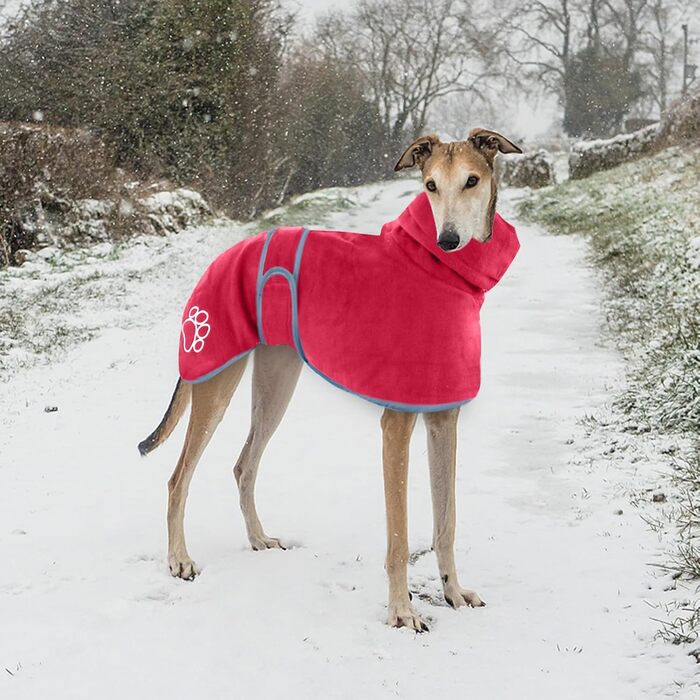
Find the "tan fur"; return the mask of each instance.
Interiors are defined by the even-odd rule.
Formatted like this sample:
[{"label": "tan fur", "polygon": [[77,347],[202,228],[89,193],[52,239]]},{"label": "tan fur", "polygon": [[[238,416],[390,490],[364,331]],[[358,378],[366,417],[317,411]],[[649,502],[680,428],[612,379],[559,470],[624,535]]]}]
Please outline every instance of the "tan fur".
[{"label": "tan fur", "polygon": [[407,525],[407,490],[409,447],[410,439],[416,420],[416,414],[394,411],[387,408],[382,415],[381,424],[383,436],[383,465],[387,527],[387,542],[386,569],[389,580],[388,624],[398,627],[407,626],[419,632],[427,630],[427,626],[417,613],[410,602],[407,578],[407,568],[409,556]]},{"label": "tan fur", "polygon": [[426,414],[425,419],[428,441],[428,452],[434,520],[433,547],[436,555],[445,598],[451,606],[456,608],[466,605],[478,608],[485,605],[474,591],[461,588],[456,571],[454,551],[456,512],[455,486],[456,474],[457,427],[459,408],[440,412]]},{"label": "tan fur", "polygon": [[190,401],[191,395],[191,385],[178,380],[169,405],[161,422],[155,430],[145,439],[138,446],[139,451],[143,457],[157,447],[168,438],[181,418]]},{"label": "tan fur", "polygon": [[191,386],[191,401],[192,407],[184,444],[177,464],[168,484],[169,495],[167,520],[169,545],[168,558],[171,574],[188,580],[193,579],[199,571],[187,551],[184,533],[184,515],[186,498],[193,473],[202,454],[222,418],[243,373],[248,358],[244,358],[206,382]]},{"label": "tan fur", "polygon": [[[191,413],[182,452],[168,484],[168,559],[171,575],[191,580],[199,571],[187,552],[184,533],[184,512],[189,485],[197,463],[221,419],[242,376],[246,363],[246,357],[202,384],[188,385],[179,381],[161,424],[138,448],[145,455],[164,441],[171,433],[191,398]],[[431,178],[439,179],[443,192],[451,192],[452,201],[432,208],[446,217],[477,211],[480,221],[457,221],[461,226],[470,225],[486,240],[485,229],[490,230],[496,198],[496,185],[493,176],[493,158],[497,150],[519,149],[499,134],[480,129],[471,131],[469,141],[443,144],[435,134],[423,137],[409,147],[396,165],[397,169],[418,166],[423,172],[424,182]],[[302,361],[294,350],[286,346],[258,346],[254,352],[253,393],[250,432],[234,469],[249,540],[253,549],[284,548],[279,539],[266,535],[255,509],[254,490],[259,464],[266,445],[283,417],[299,377]],[[388,624],[398,627],[406,626],[420,633],[428,627],[411,604],[407,575],[409,556],[407,525],[407,484],[410,439],[416,422],[416,414],[386,409],[382,415],[383,465],[387,522],[387,546],[386,567],[389,583]],[[446,601],[453,607],[485,605],[476,593],[460,586],[455,566],[454,551],[456,513],[455,484],[458,408],[425,415],[434,521],[433,542]],[[465,173],[475,174],[484,180],[480,207],[460,207]]]}]

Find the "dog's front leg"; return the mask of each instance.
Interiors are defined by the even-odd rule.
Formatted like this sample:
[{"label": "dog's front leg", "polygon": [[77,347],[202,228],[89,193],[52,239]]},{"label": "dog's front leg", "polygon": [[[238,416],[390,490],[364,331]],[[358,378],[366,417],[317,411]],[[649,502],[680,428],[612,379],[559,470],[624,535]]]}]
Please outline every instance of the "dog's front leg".
[{"label": "dog's front leg", "polygon": [[409,445],[416,418],[416,414],[399,412],[387,409],[383,413],[381,424],[383,433],[383,463],[387,524],[387,546],[386,569],[389,580],[388,624],[397,627],[410,627],[418,632],[427,631],[427,626],[416,612],[410,602],[407,579],[407,569],[409,554],[407,528],[407,486]]},{"label": "dog's front leg", "polygon": [[445,597],[447,603],[456,608],[466,605],[477,607],[485,605],[474,591],[464,589],[460,586],[456,570],[454,552],[456,514],[455,495],[457,432],[457,421],[459,413],[459,408],[426,414],[425,419],[428,436],[428,447],[434,519],[433,546],[436,554]]}]

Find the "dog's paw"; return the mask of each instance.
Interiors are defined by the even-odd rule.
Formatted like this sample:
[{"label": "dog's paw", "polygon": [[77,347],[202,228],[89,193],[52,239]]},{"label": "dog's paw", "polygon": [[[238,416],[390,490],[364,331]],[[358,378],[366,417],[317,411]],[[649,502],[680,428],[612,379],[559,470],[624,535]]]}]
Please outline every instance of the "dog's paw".
[{"label": "dog's paw", "polygon": [[184,580],[191,581],[200,573],[200,569],[196,566],[195,562],[186,556],[183,557],[172,555],[169,558],[169,567],[171,575]]},{"label": "dog's paw", "polygon": [[387,624],[393,627],[400,628],[405,627],[413,630],[418,633],[421,633],[429,631],[428,625],[423,620],[410,603],[396,604],[390,603]]},{"label": "dog's paw", "polygon": [[444,596],[447,603],[452,607],[456,609],[463,606],[478,607],[485,607],[486,603],[482,600],[476,592],[466,589],[464,589],[457,585],[446,583],[444,586]]},{"label": "dog's paw", "polygon": [[281,543],[279,539],[263,535],[261,536],[256,536],[250,537],[250,543],[253,550],[258,551],[269,549],[279,549],[286,550],[286,547]]}]

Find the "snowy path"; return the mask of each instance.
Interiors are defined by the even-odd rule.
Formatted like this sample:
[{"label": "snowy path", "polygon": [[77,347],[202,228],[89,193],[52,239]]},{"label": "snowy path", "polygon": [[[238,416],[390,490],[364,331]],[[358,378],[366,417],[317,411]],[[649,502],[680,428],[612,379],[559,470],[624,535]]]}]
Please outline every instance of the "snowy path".
[{"label": "snowy path", "polygon": [[[135,446],[158,422],[174,384],[179,310],[207,260],[241,232],[213,229],[192,234],[192,241],[208,240],[208,249],[188,251],[182,236],[173,268],[132,281],[124,302],[134,323],[121,322],[52,365],[29,370],[0,385],[3,414],[0,431],[0,698],[388,698],[620,698],[695,697],[688,683],[695,666],[682,650],[651,640],[657,628],[649,602],[661,598],[664,581],[648,564],[658,556],[660,544],[625,497],[634,469],[620,460],[608,471],[570,464],[583,439],[579,420],[605,400],[607,384],[621,372],[616,357],[600,343],[597,291],[580,242],[518,226],[523,249],[505,280],[488,296],[484,309],[484,378],[481,396],[462,412],[459,444],[457,561],[464,585],[476,589],[489,604],[485,609],[453,611],[441,602],[433,553],[419,555],[409,574],[417,606],[432,622],[432,633],[421,636],[385,627],[384,525],[378,408],[336,390],[306,370],[287,417],[266,454],[257,489],[260,514],[268,532],[296,546],[289,551],[249,551],[230,470],[247,433],[248,385],[245,381],[194,477],[187,513],[188,548],[204,571],[194,584],[170,578],[165,561],[166,483],[180,447],[185,422],[170,441],[146,460],[139,459]],[[405,181],[362,189],[363,203],[331,218],[331,225],[371,231],[404,207],[415,186]],[[411,450],[410,539],[413,552],[430,547],[431,523],[424,431],[419,423]],[[99,312],[99,302],[87,302],[90,314]],[[58,413],[44,413],[46,404],[59,406]]]}]

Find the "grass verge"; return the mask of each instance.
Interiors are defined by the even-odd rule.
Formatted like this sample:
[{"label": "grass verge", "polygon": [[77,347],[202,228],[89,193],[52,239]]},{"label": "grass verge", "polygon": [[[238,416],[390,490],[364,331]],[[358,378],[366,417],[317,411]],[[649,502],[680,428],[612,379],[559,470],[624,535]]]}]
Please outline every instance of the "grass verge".
[{"label": "grass verge", "polygon": [[[671,457],[680,498],[676,511],[680,545],[668,565],[674,576],[696,582],[700,577],[700,143],[682,148],[675,147],[582,180],[570,181],[538,191],[520,203],[519,212],[524,219],[538,222],[555,234],[581,234],[589,240],[592,259],[604,277],[604,302],[609,331],[626,359],[628,377],[627,386],[614,401],[614,408],[624,422],[640,432],[680,437],[688,449]],[[662,636],[676,643],[696,641],[700,632],[700,615],[697,601],[691,602],[670,622],[663,625]]]}]

